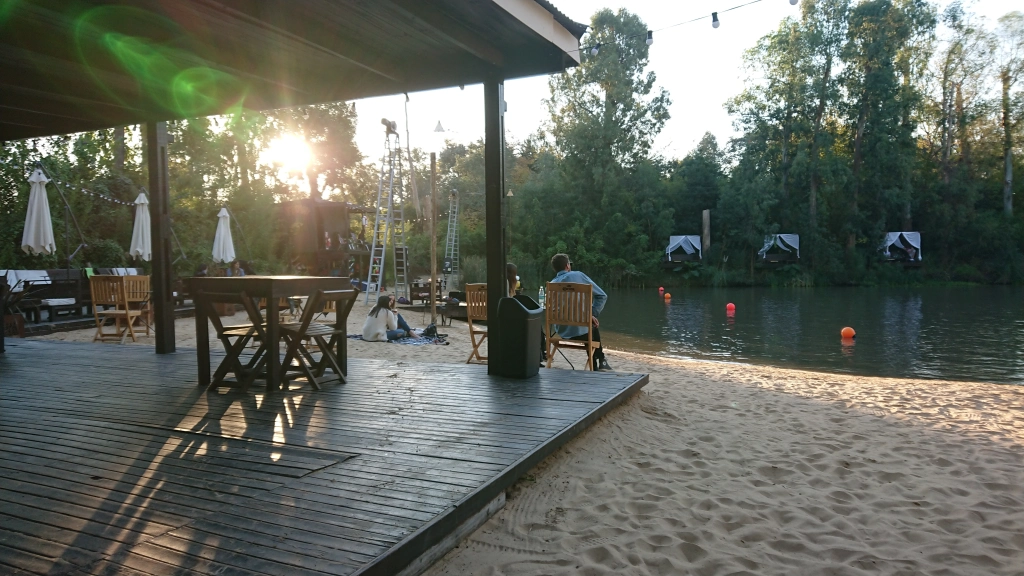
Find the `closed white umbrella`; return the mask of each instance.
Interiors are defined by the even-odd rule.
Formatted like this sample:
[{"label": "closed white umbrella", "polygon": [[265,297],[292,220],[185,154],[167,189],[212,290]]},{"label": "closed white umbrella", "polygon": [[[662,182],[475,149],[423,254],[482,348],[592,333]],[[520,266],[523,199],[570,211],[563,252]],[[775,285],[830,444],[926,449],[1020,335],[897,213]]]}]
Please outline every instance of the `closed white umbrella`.
[{"label": "closed white umbrella", "polygon": [[31,189],[21,247],[26,254],[53,254],[56,250],[46,189],[47,179],[41,170],[37,168],[30,177]]},{"label": "closed white umbrella", "polygon": [[144,193],[140,193],[135,202],[136,206],[136,215],[134,225],[132,238],[129,252],[131,256],[140,258],[145,261],[151,260],[151,221],[148,207],[149,203]]},{"label": "closed white umbrella", "polygon": [[215,235],[212,255],[215,263],[228,263],[234,261],[235,257],[235,253],[230,226],[230,217],[226,208],[222,208],[218,214],[218,223]]}]

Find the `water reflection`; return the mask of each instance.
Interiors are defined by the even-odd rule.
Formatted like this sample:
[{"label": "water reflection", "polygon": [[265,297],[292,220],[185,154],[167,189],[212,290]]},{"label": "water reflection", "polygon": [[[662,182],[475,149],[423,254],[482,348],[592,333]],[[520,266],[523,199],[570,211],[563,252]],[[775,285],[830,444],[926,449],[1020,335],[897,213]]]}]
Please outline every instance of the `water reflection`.
[{"label": "water reflection", "polygon": [[[899,289],[861,288],[785,289],[674,289],[672,300],[667,302],[654,291],[612,291],[602,319],[602,337],[609,347],[679,357],[753,362],[861,374],[1024,383],[1024,307],[1019,305],[1024,289],[1005,287]],[[846,325],[857,330],[856,342],[842,343],[839,332]],[[737,306],[731,315],[725,307],[730,301]]]}]

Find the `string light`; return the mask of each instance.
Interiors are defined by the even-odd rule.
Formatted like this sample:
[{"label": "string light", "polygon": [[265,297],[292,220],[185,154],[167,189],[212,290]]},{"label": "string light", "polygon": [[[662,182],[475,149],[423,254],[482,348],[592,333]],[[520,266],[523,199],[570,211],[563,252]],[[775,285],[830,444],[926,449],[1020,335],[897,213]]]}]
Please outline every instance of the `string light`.
[{"label": "string light", "polygon": [[[667,26],[657,29],[647,31],[646,35],[640,34],[625,36],[615,41],[614,44],[635,38],[642,38],[646,36],[645,43],[649,46],[653,44],[653,33],[662,31],[703,20],[708,16],[700,16],[695,18]],[[712,13],[712,26],[717,29],[720,25],[720,21],[717,16],[720,12],[724,13],[764,1],[762,0],[752,0],[745,3]],[[589,51],[591,55],[596,56],[602,46],[610,42],[598,43],[590,47]],[[789,0],[790,4],[796,6],[799,2],[799,0]],[[581,52],[588,48],[581,48],[569,52]]]}]

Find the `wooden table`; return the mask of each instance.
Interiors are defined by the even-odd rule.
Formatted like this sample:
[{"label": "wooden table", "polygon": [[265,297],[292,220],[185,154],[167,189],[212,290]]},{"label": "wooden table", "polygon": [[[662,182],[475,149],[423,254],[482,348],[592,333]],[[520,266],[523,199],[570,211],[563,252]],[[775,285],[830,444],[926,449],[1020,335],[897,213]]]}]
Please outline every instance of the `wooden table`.
[{"label": "wooden table", "polygon": [[[352,288],[348,277],[270,276],[246,276],[241,277],[194,277],[189,280],[190,293],[197,299],[200,292],[245,294],[252,298],[265,298],[267,305],[266,332],[267,336],[267,392],[280,389],[281,381],[281,369],[279,319],[279,298],[298,296],[309,297],[318,290],[343,290]],[[206,307],[197,300],[195,308],[197,356],[200,386],[209,386],[211,376],[210,363],[208,322]],[[347,338],[339,338],[337,354],[339,361],[343,366],[347,359]],[[342,326],[347,319],[338,318]]]}]

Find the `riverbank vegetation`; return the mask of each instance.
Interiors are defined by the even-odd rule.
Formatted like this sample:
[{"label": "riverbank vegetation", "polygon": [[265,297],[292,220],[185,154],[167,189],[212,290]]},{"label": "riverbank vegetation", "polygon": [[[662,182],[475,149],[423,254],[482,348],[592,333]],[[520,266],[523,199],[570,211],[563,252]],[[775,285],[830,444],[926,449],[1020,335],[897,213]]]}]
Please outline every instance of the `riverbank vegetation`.
[{"label": "riverbank vegetation", "polygon": [[[664,158],[652,152],[652,143],[668,119],[671,96],[648,65],[647,24],[627,11],[595,13],[582,46],[601,45],[596,54],[584,49],[580,66],[550,79],[550,122],[528,138],[507,144],[506,242],[527,287],[549,276],[547,262],[553,252],[570,252],[576,266],[610,287],[681,283],[701,285],[783,284],[806,285],[942,282],[1017,283],[1024,281],[1024,208],[1014,201],[1024,179],[1024,14],[1013,12],[994,22],[983,21],[957,2],[943,8],[923,0],[803,0],[800,14],[755,43],[746,53],[747,88],[726,103],[740,136],[721,143],[708,133],[684,158]],[[284,269],[274,258],[268,226],[273,202],[311,195],[369,205],[375,200],[378,168],[353,145],[356,106],[340,103],[260,114],[250,112],[169,123],[173,225],[188,259],[177,264],[182,271],[208,254],[220,205],[229,205],[245,234],[235,240],[239,257],[257,261],[264,270]],[[63,264],[64,241],[50,263],[23,255],[19,247],[28,187],[26,166],[41,157],[49,170],[70,185],[69,200],[90,245],[75,264],[123,265],[133,216],[127,207],[76,191],[80,188],[130,203],[146,183],[142,132],[137,126],[71,136],[6,143],[0,149],[0,267],[43,268]],[[439,156],[439,236],[443,247],[448,194],[459,194],[462,263],[468,280],[483,267],[483,143],[448,144]],[[659,266],[670,234],[701,234],[701,211],[711,210],[711,242],[701,263],[670,273]],[[887,231],[921,231],[923,267],[909,270],[884,262],[878,247]],[[772,232],[801,234],[800,261],[769,270],[757,267],[757,251]],[[300,139],[310,147],[310,165],[292,173],[265,160],[264,151],[286,134]],[[427,269],[429,241],[420,218],[409,241],[413,262]],[[424,153],[413,149],[421,206],[426,207],[428,163]],[[62,237],[65,214],[58,198],[50,196],[55,230]]]}]

